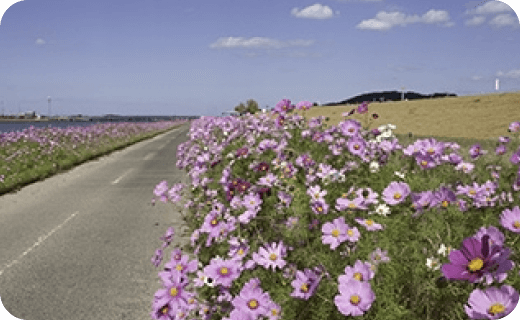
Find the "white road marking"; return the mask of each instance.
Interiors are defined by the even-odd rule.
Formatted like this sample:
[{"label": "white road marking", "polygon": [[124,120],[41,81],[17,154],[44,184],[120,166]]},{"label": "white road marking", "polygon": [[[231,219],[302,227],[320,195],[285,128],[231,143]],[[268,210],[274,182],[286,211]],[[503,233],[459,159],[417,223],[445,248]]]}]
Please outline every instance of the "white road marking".
[{"label": "white road marking", "polygon": [[112,182],[112,184],[116,184],[127,174],[131,171],[133,170],[131,169],[128,170],[122,175],[117,179]]},{"label": "white road marking", "polygon": [[145,156],[144,160],[148,160],[153,157],[156,153],[154,152],[150,153],[149,154]]},{"label": "white road marking", "polygon": [[2,275],[4,271],[13,265],[19,262],[22,258],[48,238],[52,234],[59,229],[64,225],[71,219],[79,213],[79,211],[77,211],[70,216],[62,223],[49,232],[48,234],[42,237],[39,237],[37,242],[23,253],[16,259],[11,262],[2,269],[0,271],[0,275]]}]

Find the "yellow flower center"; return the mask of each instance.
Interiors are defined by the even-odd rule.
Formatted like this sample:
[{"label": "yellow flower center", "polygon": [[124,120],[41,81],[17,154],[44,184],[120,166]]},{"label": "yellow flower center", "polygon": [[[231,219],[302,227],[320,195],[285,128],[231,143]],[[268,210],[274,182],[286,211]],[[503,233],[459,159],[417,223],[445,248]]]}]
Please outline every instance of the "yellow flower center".
[{"label": "yellow flower center", "polygon": [[342,198],[347,198],[347,194],[345,193],[343,193],[342,196]]},{"label": "yellow flower center", "polygon": [[516,221],[513,223],[513,227],[516,229],[520,229],[520,221]]},{"label": "yellow flower center", "polygon": [[370,226],[373,225],[374,222],[373,221],[369,219],[370,220],[367,220],[365,221],[366,225]]},{"label": "yellow flower center", "polygon": [[474,258],[476,259],[471,260],[469,264],[468,265],[469,270],[473,272],[479,271],[483,267],[484,263],[482,259],[478,258]]},{"label": "yellow flower center", "polygon": [[172,287],[174,288],[171,288],[170,293],[170,295],[174,297],[177,296],[178,292],[177,288],[176,287]]},{"label": "yellow flower center", "polygon": [[278,311],[275,309],[271,309],[271,314],[274,316],[278,315]]},{"label": "yellow flower center", "polygon": [[421,165],[424,166],[426,166],[428,164],[427,161],[423,160],[422,162],[421,160]]},{"label": "yellow flower center", "polygon": [[250,205],[254,205],[256,203],[254,201],[250,201]]},{"label": "yellow flower center", "polygon": [[316,199],[317,198],[319,197],[319,193],[315,193],[314,195]]},{"label": "yellow flower center", "polygon": [[363,279],[363,275],[361,273],[358,272],[354,273],[354,274],[353,278],[359,281],[362,281]]},{"label": "yellow flower center", "polygon": [[337,229],[335,229],[331,232],[332,236],[337,237],[339,236],[339,230]]},{"label": "yellow flower center", "polygon": [[358,295],[354,295],[350,297],[350,302],[355,305],[357,305],[360,301],[360,297]]},{"label": "yellow flower center", "polygon": [[191,297],[188,301],[189,304],[193,304],[195,301],[196,300],[192,298]]},{"label": "yellow flower center", "polygon": [[320,213],[321,212],[323,211],[322,207],[318,207],[317,209]]},{"label": "yellow flower center", "polygon": [[399,193],[395,193],[394,195],[394,199],[396,199],[396,200],[401,198],[401,194]]},{"label": "yellow flower center", "polygon": [[308,283],[303,283],[300,288],[302,292],[303,292],[307,293],[309,290],[307,284]]},{"label": "yellow flower center", "polygon": [[220,272],[223,276],[224,275],[228,274],[228,269],[226,267],[222,267],[220,270]]},{"label": "yellow flower center", "polygon": [[168,308],[169,307],[165,306],[161,308],[161,312],[162,314],[166,314],[168,312]]},{"label": "yellow flower center", "polygon": [[356,144],[354,147],[355,151],[356,150],[360,149],[360,146]]},{"label": "yellow flower center", "polygon": [[269,257],[272,261],[276,260],[277,258],[276,254],[272,253],[271,253]]},{"label": "yellow flower center", "polygon": [[431,148],[429,148],[428,151],[428,153],[433,154],[434,152],[435,151]]},{"label": "yellow flower center", "polygon": [[211,222],[212,225],[216,225],[218,223],[216,219],[213,219]]},{"label": "yellow flower center", "polygon": [[241,247],[238,251],[239,256],[240,255],[243,255],[244,253],[244,251]]},{"label": "yellow flower center", "polygon": [[495,303],[489,308],[488,313],[494,316],[495,315],[503,313],[505,310],[505,306],[499,303]]},{"label": "yellow flower center", "polygon": [[351,208],[356,208],[356,205],[354,203],[350,203],[349,206]]},{"label": "yellow flower center", "polygon": [[442,203],[443,208],[444,207],[447,207],[448,205],[448,201],[444,200]]},{"label": "yellow flower center", "polygon": [[473,189],[472,189],[468,192],[472,195],[475,195],[476,193],[477,192]]},{"label": "yellow flower center", "polygon": [[348,231],[347,229],[347,233],[349,236],[353,236],[354,234],[353,230],[349,229]]},{"label": "yellow flower center", "polygon": [[256,309],[258,306],[258,301],[254,299],[250,300],[248,303],[248,307],[251,309]]},{"label": "yellow flower center", "polygon": [[183,270],[183,266],[180,264],[179,263],[176,267],[176,270],[181,271]]}]

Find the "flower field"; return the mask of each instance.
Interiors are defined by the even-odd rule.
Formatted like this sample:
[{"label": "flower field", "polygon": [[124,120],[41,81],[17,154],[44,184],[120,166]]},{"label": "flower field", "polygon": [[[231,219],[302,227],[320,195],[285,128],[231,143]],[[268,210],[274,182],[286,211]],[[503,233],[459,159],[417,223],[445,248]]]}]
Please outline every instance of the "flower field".
[{"label": "flower field", "polygon": [[0,195],[16,190],[28,184],[45,178],[89,160],[94,159],[165,131],[186,121],[169,121],[167,122],[143,123],[115,123],[99,124],[85,127],[51,128],[40,129],[32,126],[28,129],[18,132],[0,133]]},{"label": "flower field", "polygon": [[[486,150],[480,142],[461,147],[458,143],[427,138],[405,144],[394,135],[395,125],[389,124],[370,129],[370,122],[380,118],[366,102],[342,115],[343,121],[327,128],[325,116],[306,118],[305,114],[312,104],[306,101],[293,105],[285,99],[278,103],[273,113],[258,116],[217,118],[205,117],[192,122],[189,141],[178,147],[176,165],[189,173],[193,185],[176,184],[170,188],[165,180],[156,185],[154,194],[161,202],[178,204],[182,200],[185,211],[184,218],[192,233],[190,246],[166,251],[176,234],[170,227],[162,238],[162,246],[152,258],[153,265],[159,268],[166,254],[167,260],[158,274],[162,285],[152,299],[151,319],[274,320],[335,320],[351,318],[383,320],[404,319],[501,319],[518,305],[520,286],[518,241],[520,237],[520,121],[513,122],[505,129],[512,136],[501,136],[494,142],[494,150]],[[361,115],[365,123],[350,118],[355,114]],[[294,114],[296,108],[304,115]]]}]

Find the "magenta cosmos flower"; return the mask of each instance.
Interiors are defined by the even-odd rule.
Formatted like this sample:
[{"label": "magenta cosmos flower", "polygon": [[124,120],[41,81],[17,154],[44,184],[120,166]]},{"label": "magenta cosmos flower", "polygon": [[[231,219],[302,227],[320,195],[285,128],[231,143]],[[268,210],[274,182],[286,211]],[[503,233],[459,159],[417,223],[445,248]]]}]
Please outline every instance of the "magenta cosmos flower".
[{"label": "magenta cosmos flower", "polygon": [[241,290],[239,295],[234,298],[231,303],[237,309],[243,312],[252,317],[252,319],[256,319],[260,316],[267,315],[269,309],[270,301],[271,301],[268,293],[263,291],[259,286],[258,279],[252,279],[247,283],[245,284]]},{"label": "magenta cosmos flower", "polygon": [[384,189],[383,194],[385,202],[390,205],[396,205],[402,203],[407,197],[410,193],[410,188],[408,184],[403,182],[395,182],[395,181],[390,183],[388,187]]},{"label": "magenta cosmos flower", "polygon": [[259,253],[253,253],[253,260],[258,264],[263,266],[267,270],[270,266],[274,272],[276,267],[281,269],[286,265],[286,261],[282,259],[286,254],[286,248],[281,240],[277,246],[274,242],[266,248],[262,247],[259,248]]},{"label": "magenta cosmos flower", "polygon": [[512,210],[506,209],[503,211],[500,217],[500,222],[503,227],[515,233],[520,233],[520,210],[519,206],[515,206]]},{"label": "magenta cosmos flower", "polygon": [[475,283],[480,281],[484,275],[488,274],[496,269],[498,265],[506,259],[510,252],[509,249],[505,249],[500,246],[496,245],[490,247],[489,242],[489,235],[484,235],[481,240],[470,237],[463,240],[463,244],[461,250],[452,250],[449,257],[451,264],[444,264],[441,269],[444,276],[450,280],[466,280]]},{"label": "magenta cosmos flower", "polygon": [[323,235],[322,236],[322,244],[330,244],[330,249],[334,250],[343,242],[347,240],[347,233],[348,225],[346,225],[344,217],[339,217],[341,218],[334,219],[332,223],[328,222],[323,225],[322,228]]},{"label": "magenta cosmos flower", "polygon": [[475,289],[470,295],[468,302],[464,307],[467,314],[471,319],[498,319],[503,318],[512,312],[518,304],[519,298],[519,293],[512,287],[508,285],[504,285],[500,288],[492,287],[485,290]]},{"label": "magenta cosmos flower", "polygon": [[370,283],[362,281],[351,280],[346,283],[339,282],[339,286],[340,295],[334,297],[334,302],[339,311],[346,316],[359,316],[364,314],[371,307],[372,303],[375,299],[375,295],[371,288]]},{"label": "magenta cosmos flower", "polygon": [[237,279],[240,275],[240,271],[241,263],[235,260],[230,260],[212,259],[209,265],[204,268],[204,273],[213,279],[215,286],[219,284],[226,287],[230,287],[233,280]]}]

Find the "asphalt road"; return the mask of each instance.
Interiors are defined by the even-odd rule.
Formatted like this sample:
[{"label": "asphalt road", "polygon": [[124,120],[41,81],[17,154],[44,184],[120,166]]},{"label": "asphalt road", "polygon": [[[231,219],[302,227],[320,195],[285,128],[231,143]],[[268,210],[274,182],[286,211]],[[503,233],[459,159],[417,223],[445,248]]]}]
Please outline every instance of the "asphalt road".
[{"label": "asphalt road", "polygon": [[[150,259],[161,244],[160,238],[171,225],[175,228],[175,239],[170,248],[189,243],[189,235],[180,238],[182,224],[181,213],[171,205],[157,201],[155,206],[150,205],[154,187],[162,180],[167,180],[170,186],[177,182],[189,183],[187,174],[176,168],[176,151],[179,144],[188,140],[189,122],[180,127],[101,158],[81,165],[68,172],[60,174],[28,186],[14,194],[7,194],[0,197],[0,296],[3,305],[14,317],[27,320],[79,320],[83,319],[108,320],[138,320],[151,319],[149,315],[154,293],[161,287],[156,268],[151,263]],[[165,261],[170,259],[170,250],[166,249]]]}]

